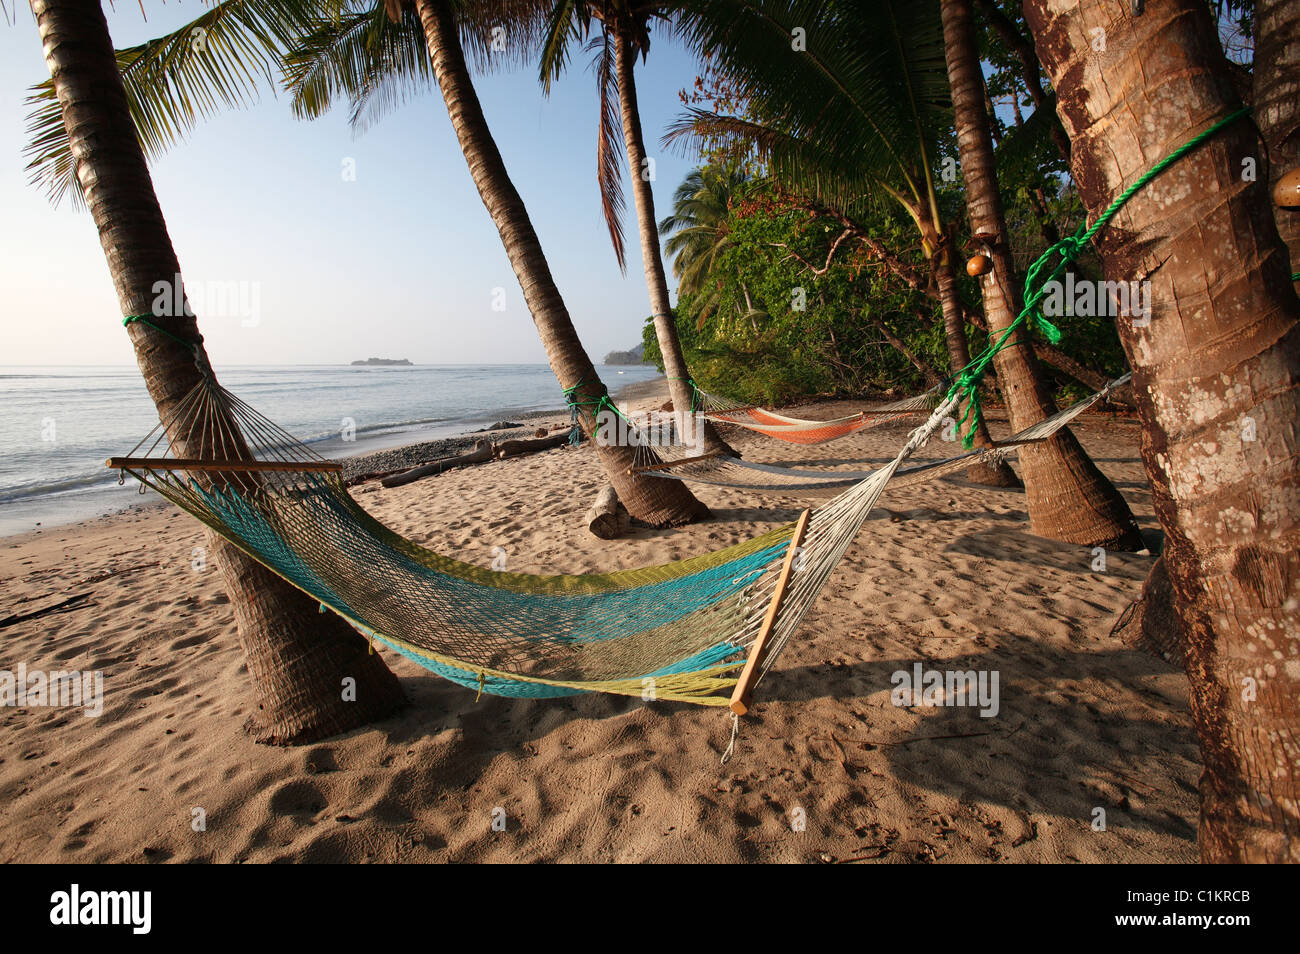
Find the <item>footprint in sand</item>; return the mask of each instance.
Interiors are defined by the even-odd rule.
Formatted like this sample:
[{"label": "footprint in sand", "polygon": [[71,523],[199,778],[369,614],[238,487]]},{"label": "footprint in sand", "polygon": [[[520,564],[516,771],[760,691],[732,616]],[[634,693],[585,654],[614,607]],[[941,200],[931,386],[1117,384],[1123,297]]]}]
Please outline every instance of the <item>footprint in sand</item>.
[{"label": "footprint in sand", "polygon": [[174,641],[168,648],[174,651],[188,648],[202,643],[208,640],[209,637],[203,633],[193,633]]},{"label": "footprint in sand", "polygon": [[313,816],[326,808],[326,798],[317,786],[308,781],[296,780],[284,784],[273,793],[268,806],[271,812],[282,817],[303,816]]},{"label": "footprint in sand", "polygon": [[312,775],[333,772],[339,769],[334,752],[330,747],[322,746],[308,751],[305,758],[304,769],[307,773]]}]

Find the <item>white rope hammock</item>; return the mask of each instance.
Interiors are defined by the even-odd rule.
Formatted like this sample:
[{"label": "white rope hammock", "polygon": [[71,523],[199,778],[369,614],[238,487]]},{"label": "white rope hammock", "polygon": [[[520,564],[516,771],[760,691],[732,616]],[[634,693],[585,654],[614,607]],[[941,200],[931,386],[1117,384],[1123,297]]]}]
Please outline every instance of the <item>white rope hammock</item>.
[{"label": "white rope hammock", "polygon": [[[835,489],[869,479],[879,471],[831,471],[793,468],[753,462],[725,454],[700,455],[697,448],[671,442],[674,432],[670,422],[664,426],[650,425],[645,433],[667,435],[669,442],[637,446],[635,470],[648,476],[720,486],[771,492]],[[943,459],[921,462],[898,470],[891,481],[896,486],[909,486],[934,480],[977,464],[1002,462],[1023,446],[1047,439],[1129,380],[1132,375],[1126,374],[1092,395],[995,445]],[[893,411],[902,406],[929,399],[929,393],[878,409]]]}]

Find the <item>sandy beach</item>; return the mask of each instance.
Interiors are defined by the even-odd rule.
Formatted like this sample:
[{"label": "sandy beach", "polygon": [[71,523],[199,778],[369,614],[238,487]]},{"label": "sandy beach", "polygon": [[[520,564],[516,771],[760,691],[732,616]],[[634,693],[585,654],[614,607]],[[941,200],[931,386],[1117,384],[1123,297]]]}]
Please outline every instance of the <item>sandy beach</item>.
[{"label": "sandy beach", "polygon": [[[4,627],[0,668],[102,670],[104,711],[93,719],[72,708],[0,708],[0,862],[539,861],[774,862],[1195,862],[1199,755],[1187,710],[1187,680],[1172,666],[1109,635],[1118,613],[1137,595],[1154,557],[1110,552],[1104,571],[1093,571],[1090,551],[1032,536],[1020,492],[981,488],[950,479],[886,493],[743,721],[732,760],[719,764],[732,730],[729,712],[679,704],[593,696],[551,702],[481,698],[386,652],[412,703],[400,716],[316,745],[286,749],[256,745],[241,730],[252,703],[230,607],[214,568],[194,569],[203,534],[197,521],[168,506],[0,540],[1,615],[27,613],[87,593],[68,610]],[[464,468],[389,491],[370,481],[352,489],[361,504],[400,533],[430,548],[485,567],[503,547],[511,570],[532,573],[588,572],[661,563],[729,545],[789,521],[824,494],[774,495],[699,486],[716,519],[678,530],[637,529],[620,541],[596,540],[580,519],[605,480],[586,445]],[[1125,496],[1152,542],[1158,539],[1134,420],[1087,414],[1073,427],[1087,451]],[[971,707],[898,707],[891,702],[891,673],[924,667],[997,671],[1001,682],[998,714],[986,719]],[[901,421],[827,445],[794,448],[741,433],[734,441],[749,460],[822,466],[891,457],[910,425]],[[857,405],[826,403],[803,409],[816,418],[846,413]],[[633,408],[659,405],[663,382],[631,401]],[[989,414],[995,438],[1009,433],[1004,412]],[[933,442],[920,456],[945,456],[952,446]],[[193,830],[199,808],[207,830]]]}]

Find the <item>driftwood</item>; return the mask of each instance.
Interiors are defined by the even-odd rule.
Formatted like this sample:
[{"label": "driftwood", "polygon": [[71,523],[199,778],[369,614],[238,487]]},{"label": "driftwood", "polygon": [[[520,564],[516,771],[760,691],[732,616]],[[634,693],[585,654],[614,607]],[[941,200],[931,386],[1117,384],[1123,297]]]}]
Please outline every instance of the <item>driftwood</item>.
[{"label": "driftwood", "polygon": [[69,612],[83,607],[92,594],[87,592],[73,596],[53,605],[25,614],[13,614],[0,620],[0,628],[43,617],[48,615]]},{"label": "driftwood", "polygon": [[485,441],[477,441],[473,450],[459,455],[436,460],[416,468],[383,478],[380,483],[387,488],[402,486],[456,467],[490,461],[495,446]]},{"label": "driftwood", "polygon": [[584,518],[591,533],[602,539],[615,539],[630,527],[630,515],[619,499],[613,486],[606,486],[598,495],[595,502],[586,514]]},{"label": "driftwood", "polygon": [[494,456],[499,459],[553,448],[565,445],[568,441],[568,431],[551,436],[529,439],[515,439],[504,441],[494,446]]}]

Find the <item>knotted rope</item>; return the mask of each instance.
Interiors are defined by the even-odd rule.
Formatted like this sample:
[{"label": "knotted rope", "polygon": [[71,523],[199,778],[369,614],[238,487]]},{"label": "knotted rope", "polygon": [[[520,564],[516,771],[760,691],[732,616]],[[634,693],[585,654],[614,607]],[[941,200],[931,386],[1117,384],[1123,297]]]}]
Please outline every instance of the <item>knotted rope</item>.
[{"label": "knotted rope", "polygon": [[[613,402],[598,380],[594,382],[585,380],[563,389],[564,398],[570,409],[572,426],[569,437],[569,445],[577,445],[581,440],[580,408],[592,408],[589,412],[595,421],[601,410],[607,410],[612,412],[632,427],[632,423]],[[582,387],[592,383],[602,387],[600,394],[594,398],[588,398],[580,393]]]},{"label": "knotted rope", "polygon": [[[966,402],[966,410],[958,424],[959,430],[966,428],[961,441],[964,447],[971,448],[982,414],[978,384],[990,363],[1008,344],[1012,336],[1021,325],[1039,330],[1050,343],[1057,344],[1061,339],[1061,331],[1042,314],[1040,304],[1047,295],[1046,286],[1056,280],[1129,199],[1170,166],[1207,141],[1228,125],[1251,112],[1248,106],[1231,113],[1185,143],[1153,166],[1116,198],[1090,227],[1085,221],[1074,235],[1065,237],[1050,247],[1031,264],[1026,273],[1024,297],[1026,302],[1020,313],[978,357],[956,374],[948,396],[957,396]],[[1043,277],[1055,255],[1061,260]]]}]

